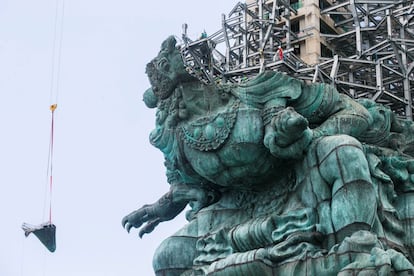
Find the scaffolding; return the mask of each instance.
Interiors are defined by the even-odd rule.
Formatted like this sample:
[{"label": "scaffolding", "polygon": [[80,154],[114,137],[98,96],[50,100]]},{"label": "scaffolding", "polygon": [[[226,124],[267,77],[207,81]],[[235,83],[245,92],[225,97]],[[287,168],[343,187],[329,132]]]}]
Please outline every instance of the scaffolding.
[{"label": "scaffolding", "polygon": [[333,84],[337,90],[354,98],[369,98],[388,106],[399,116],[410,119],[413,117],[414,69],[414,1],[372,0],[290,0],[257,0],[237,3],[227,16],[222,14],[222,28],[210,36],[204,33],[196,40],[190,39],[187,34],[187,25],[183,29],[182,57],[189,72],[206,83],[240,82],[253,77],[265,70],[276,70],[309,82],[323,82]]}]

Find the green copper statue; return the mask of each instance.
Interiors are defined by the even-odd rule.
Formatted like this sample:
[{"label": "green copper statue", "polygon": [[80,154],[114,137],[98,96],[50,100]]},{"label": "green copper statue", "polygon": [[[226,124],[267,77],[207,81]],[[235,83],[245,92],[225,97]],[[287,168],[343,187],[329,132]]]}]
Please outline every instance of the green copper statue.
[{"label": "green copper statue", "polygon": [[161,222],[173,219],[189,205],[191,209],[187,213],[188,224],[162,243],[156,251],[153,264],[156,275],[408,275],[414,274],[414,127],[412,122],[399,119],[386,107],[369,100],[356,101],[339,93],[331,86],[324,84],[308,84],[278,72],[263,72],[253,79],[239,84],[206,85],[186,72],[175,38],[170,37],[163,42],[159,55],[147,65],[147,72],[152,87],[144,93],[144,101],[149,108],[157,108],[155,128],[150,135],[150,142],[164,153],[169,191],[155,203],[143,206],[125,217],[122,222],[127,231],[134,227],[140,229],[139,236],[151,232]]}]

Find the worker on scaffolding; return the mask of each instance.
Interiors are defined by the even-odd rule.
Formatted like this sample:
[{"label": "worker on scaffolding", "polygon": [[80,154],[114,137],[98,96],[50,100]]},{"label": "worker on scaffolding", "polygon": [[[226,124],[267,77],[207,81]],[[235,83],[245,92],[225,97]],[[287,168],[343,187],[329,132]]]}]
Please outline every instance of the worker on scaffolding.
[{"label": "worker on scaffolding", "polygon": [[200,39],[204,39],[207,38],[207,33],[205,30],[201,33],[200,38]]},{"label": "worker on scaffolding", "polygon": [[281,46],[278,46],[277,54],[279,58],[279,60],[283,60],[284,55],[283,50]]},{"label": "worker on scaffolding", "polygon": [[273,57],[273,61],[275,62],[279,60],[283,60],[284,55],[283,50],[281,46],[278,46],[278,48],[274,56]]}]

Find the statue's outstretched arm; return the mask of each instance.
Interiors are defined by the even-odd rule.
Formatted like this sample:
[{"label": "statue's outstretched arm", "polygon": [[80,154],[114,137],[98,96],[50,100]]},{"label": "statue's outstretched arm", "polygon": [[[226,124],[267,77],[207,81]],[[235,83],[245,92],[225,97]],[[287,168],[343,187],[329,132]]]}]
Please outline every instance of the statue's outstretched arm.
[{"label": "statue's outstretched arm", "polygon": [[200,187],[183,184],[176,184],[170,186],[169,192],[165,194],[153,204],[147,204],[125,216],[122,220],[123,227],[129,232],[133,228],[140,228],[139,235],[141,238],[144,234],[151,233],[160,222],[171,220],[183,211],[189,202],[198,202],[199,209],[209,204],[212,198],[208,196],[208,191]]},{"label": "statue's outstretched arm", "polygon": [[349,135],[357,138],[366,131],[373,122],[373,119],[367,109],[352,99],[345,95],[340,95],[338,101],[332,101],[332,104],[337,108],[332,108],[330,113],[328,112],[324,122],[321,122],[319,126],[314,129],[314,138],[321,136],[341,134]]},{"label": "statue's outstretched arm", "polygon": [[131,228],[138,228],[142,227],[139,232],[139,236],[142,237],[144,234],[152,232],[159,223],[163,221],[167,221],[172,219],[178,215],[186,206],[188,202],[179,200],[174,200],[173,193],[171,189],[169,192],[165,194],[153,204],[147,204],[125,216],[122,220],[122,224],[125,229],[129,232]]}]

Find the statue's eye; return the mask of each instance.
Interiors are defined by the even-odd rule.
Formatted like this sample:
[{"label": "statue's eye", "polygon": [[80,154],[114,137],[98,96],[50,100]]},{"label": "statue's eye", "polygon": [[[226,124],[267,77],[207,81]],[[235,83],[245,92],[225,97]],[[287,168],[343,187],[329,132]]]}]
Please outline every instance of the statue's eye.
[{"label": "statue's eye", "polygon": [[168,60],[164,57],[162,58],[158,61],[157,66],[158,68],[164,71],[168,71],[170,66]]}]

